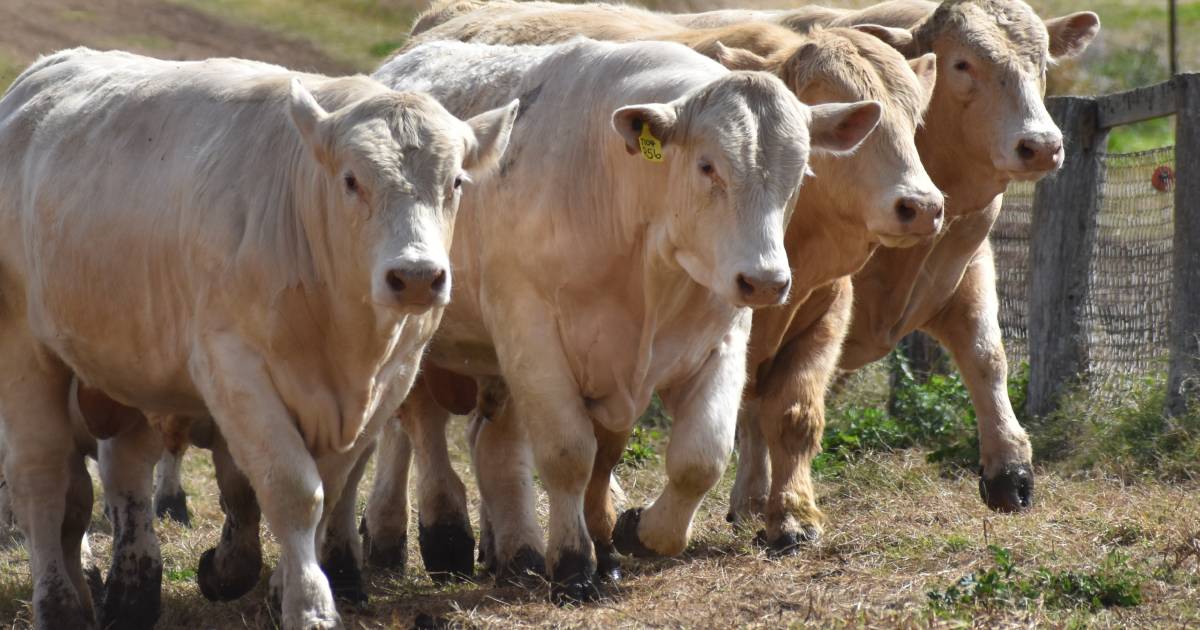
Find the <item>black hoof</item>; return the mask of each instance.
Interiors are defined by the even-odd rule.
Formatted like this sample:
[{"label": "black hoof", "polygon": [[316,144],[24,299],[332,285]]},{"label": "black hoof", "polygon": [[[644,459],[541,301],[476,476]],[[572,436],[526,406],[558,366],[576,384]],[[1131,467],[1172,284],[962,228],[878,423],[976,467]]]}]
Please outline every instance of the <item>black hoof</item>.
[{"label": "black hoof", "polygon": [[628,556],[643,557],[656,557],[660,555],[644,545],[638,535],[638,528],[643,508],[633,508],[622,513],[616,522],[613,533],[613,543],[616,549],[621,553]]},{"label": "black hoof", "polygon": [[568,549],[563,551],[553,571],[550,594],[552,603],[560,606],[594,601],[598,599],[600,594],[593,576],[596,572],[596,567],[589,555],[582,552]]},{"label": "black hoof", "polygon": [[622,569],[619,557],[615,548],[611,543],[595,543],[597,571],[597,577],[600,583],[616,584],[623,578]]},{"label": "black hoof", "polygon": [[185,526],[190,526],[190,517],[186,501],[186,494],[182,491],[173,495],[156,497],[154,507],[157,518],[167,518],[177,522]]},{"label": "black hoof", "polygon": [[991,479],[984,478],[981,471],[979,486],[980,496],[990,509],[1001,512],[1020,512],[1031,508],[1033,503],[1034,483],[1034,477],[1031,467],[1027,464],[1008,465],[997,475]]},{"label": "black hoof", "polygon": [[85,611],[72,585],[66,579],[56,576],[48,579],[43,596],[34,600],[34,628],[94,628],[95,621],[90,611]]},{"label": "black hoof", "polygon": [[368,601],[368,596],[364,587],[361,568],[350,550],[343,545],[333,550],[329,551],[320,566],[329,581],[332,592],[335,598],[356,605],[365,605]]},{"label": "black hoof", "polygon": [[819,532],[813,528],[804,528],[797,532],[785,532],[774,540],[767,540],[766,529],[758,531],[753,541],[755,545],[766,549],[769,555],[777,557],[796,555],[806,546],[814,544],[819,538]]},{"label": "black hoof", "polygon": [[519,586],[531,588],[542,582],[545,572],[545,561],[542,555],[527,545],[519,549],[512,559],[499,565],[496,571],[496,583],[500,586]]},{"label": "black hoof", "polygon": [[262,564],[261,554],[248,554],[243,562],[238,564],[237,570],[230,570],[227,564],[223,575],[216,565],[216,548],[212,548],[202,553],[197,572],[197,583],[204,597],[211,601],[230,601],[238,599],[253,589],[258,581]]},{"label": "black hoof", "polygon": [[364,515],[359,530],[362,537],[363,550],[366,564],[374,568],[402,573],[406,570],[407,558],[407,536],[400,536],[392,540],[376,541],[369,533]]},{"label": "black hoof", "polygon": [[457,579],[471,579],[474,575],[474,550],[475,540],[469,525],[458,521],[443,521],[430,526],[419,526],[419,546],[426,571],[435,582],[444,582]]},{"label": "black hoof", "polygon": [[111,572],[105,586],[105,594],[101,616],[101,627],[108,629],[149,629],[155,625],[160,615],[161,607],[161,589],[162,567],[146,558],[139,562],[135,575],[115,575]]}]

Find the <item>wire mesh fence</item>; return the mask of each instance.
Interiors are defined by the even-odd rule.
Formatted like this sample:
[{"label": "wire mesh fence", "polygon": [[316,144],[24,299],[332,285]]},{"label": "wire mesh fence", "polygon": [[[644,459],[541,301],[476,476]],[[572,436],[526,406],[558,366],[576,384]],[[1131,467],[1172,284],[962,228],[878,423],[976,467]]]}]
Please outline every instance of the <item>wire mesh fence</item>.
[{"label": "wire mesh fence", "polygon": [[[1100,208],[1088,277],[1089,289],[1083,310],[1087,365],[1086,381],[1097,391],[1119,393],[1132,379],[1165,372],[1170,349],[1168,331],[1171,312],[1174,148],[1170,147],[1135,153],[1105,155]],[[1004,206],[991,235],[996,261],[1001,326],[1010,363],[1014,369],[1029,358],[1027,315],[1029,308],[1029,254],[1034,186],[1030,183],[1011,184],[1004,198]]]}]

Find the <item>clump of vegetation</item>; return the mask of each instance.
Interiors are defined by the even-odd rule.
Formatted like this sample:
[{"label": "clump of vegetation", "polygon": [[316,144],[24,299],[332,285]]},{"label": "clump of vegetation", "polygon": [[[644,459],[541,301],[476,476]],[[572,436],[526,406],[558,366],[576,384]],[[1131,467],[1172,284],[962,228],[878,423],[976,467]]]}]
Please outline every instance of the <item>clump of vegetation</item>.
[{"label": "clump of vegetation", "polygon": [[638,468],[650,463],[656,462],[659,458],[657,449],[663,440],[663,433],[658,429],[643,425],[638,425],[634,430],[627,443],[621,459],[621,464]]},{"label": "clump of vegetation", "polygon": [[991,609],[1016,607],[1020,608],[1085,609],[1094,611],[1102,608],[1138,606],[1142,601],[1142,586],[1147,577],[1130,565],[1126,557],[1118,553],[1109,553],[1100,566],[1092,570],[1051,570],[1039,567],[1027,576],[1016,566],[1010,550],[990,545],[994,566],[986,570],[973,572],[944,589],[927,592],[930,606],[938,615],[953,616],[979,608]]}]

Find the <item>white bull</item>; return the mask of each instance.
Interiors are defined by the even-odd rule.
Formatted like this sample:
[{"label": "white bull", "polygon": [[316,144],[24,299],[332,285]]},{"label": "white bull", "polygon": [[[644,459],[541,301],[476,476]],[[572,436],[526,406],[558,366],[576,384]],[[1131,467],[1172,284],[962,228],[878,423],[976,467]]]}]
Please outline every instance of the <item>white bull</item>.
[{"label": "white bull", "polygon": [[[212,414],[237,465],[247,476],[283,549],[272,583],[281,588],[285,628],[333,627],[340,624],[329,587],[315,560],[322,517],[337,500],[346,477],[384,419],[405,396],[451,291],[447,250],[463,181],[490,168],[505,150],[516,104],[461,122],[425,95],[399,94],[367,78],[329,79],[246,61],[166,62],[128,54],[75,49],[41,59],[18,78],[0,105],[0,386],[0,409],[6,446],[4,465],[13,507],[30,549],[36,624],[43,629],[93,626],[92,604],[79,567],[79,543],[91,509],[90,481],[72,437],[67,401],[71,376],[124,404],[155,413]],[[119,467],[103,472],[115,529],[148,525],[148,465],[142,472]],[[155,583],[156,544],[141,567],[115,556],[117,583]],[[110,440],[101,449],[151,452],[153,440],[136,431],[126,442]],[[149,612],[136,597],[104,610],[157,616],[157,595]]]}]

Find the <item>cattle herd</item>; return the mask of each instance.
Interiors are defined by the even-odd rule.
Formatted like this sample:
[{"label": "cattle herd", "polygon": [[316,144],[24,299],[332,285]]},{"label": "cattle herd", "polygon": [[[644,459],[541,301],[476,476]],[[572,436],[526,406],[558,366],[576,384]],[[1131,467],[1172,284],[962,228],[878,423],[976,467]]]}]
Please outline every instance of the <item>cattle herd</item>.
[{"label": "cattle herd", "polygon": [[[362,565],[404,568],[410,461],[416,456],[419,541],[425,569],[436,578],[475,573],[475,540],[464,485],[450,465],[445,431],[452,414],[468,414],[468,442],[480,494],[479,559],[501,583],[547,579],[556,603],[593,600],[603,582],[621,579],[619,555],[666,556],[684,551],[700,501],[721,477],[736,443],[739,463],[728,513],[772,553],[794,553],[823,531],[809,470],[824,428],[824,394],[834,377],[882,357],[912,330],[928,331],[951,351],[977,410],[981,449],[980,494],[993,510],[1021,511],[1034,499],[1030,445],[1007,396],[989,232],[1009,181],[1038,179],[1062,166],[1064,140],[1041,102],[1050,65],[1082,52],[1100,29],[1094,12],[1042,20],[1021,0],[894,0],[864,9],[725,10],[673,15],[613,4],[451,0],[421,14],[406,45],[369,76],[330,78],[234,58],[182,63],[79,48],[42,57],[16,79],[0,103],[0,505],[15,518],[28,547],[37,627],[150,627],[159,618],[162,563],[154,526],[155,511],[186,519],[177,461],[187,443],[211,450],[226,519],[220,544],[200,557],[196,581],[210,600],[233,600],[255,587],[263,565],[258,526],[263,515],[281,548],[270,586],[285,628],[337,628],[336,598],[363,599]],[[649,505],[615,512],[613,472],[638,417],[657,393],[672,418],[662,493]],[[100,602],[94,600],[82,567],[93,500],[85,456],[97,458],[114,547]],[[372,453],[378,459],[370,501],[360,524],[353,499]],[[548,532],[536,518],[534,471],[549,502]]]}]

